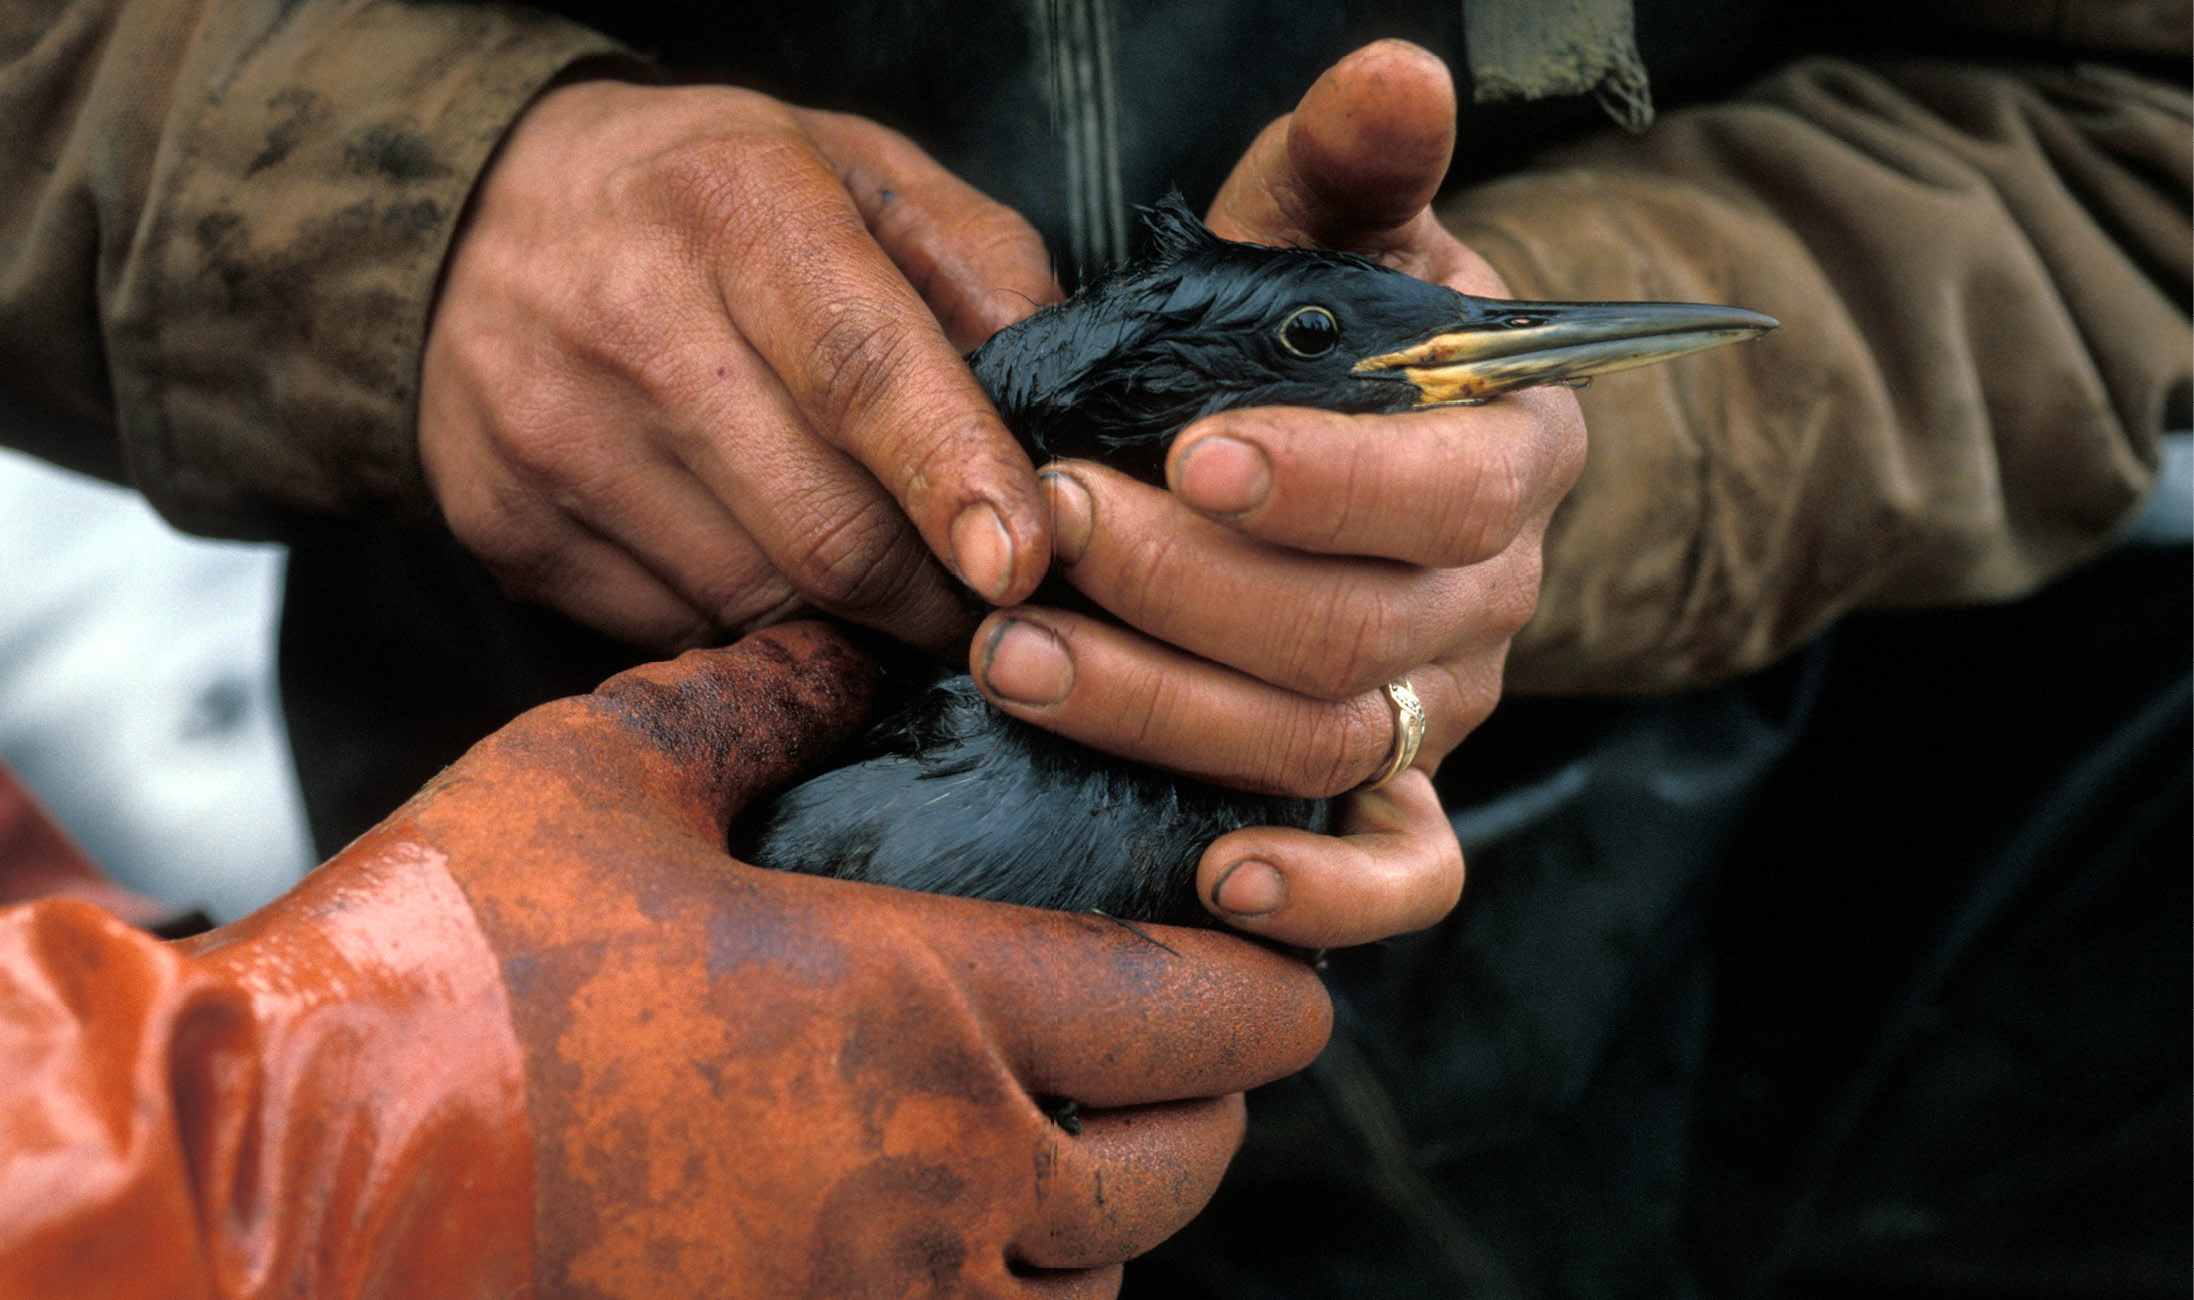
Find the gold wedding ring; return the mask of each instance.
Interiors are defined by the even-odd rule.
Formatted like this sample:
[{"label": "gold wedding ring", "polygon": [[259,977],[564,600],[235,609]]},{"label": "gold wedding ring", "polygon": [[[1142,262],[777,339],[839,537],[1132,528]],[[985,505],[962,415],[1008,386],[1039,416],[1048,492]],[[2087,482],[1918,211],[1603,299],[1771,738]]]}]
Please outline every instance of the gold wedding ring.
[{"label": "gold wedding ring", "polygon": [[1385,684],[1384,690],[1394,713],[1394,738],[1390,752],[1380,771],[1358,789],[1364,791],[1376,790],[1389,783],[1414,762],[1425,732],[1426,716],[1421,700],[1405,678]]}]

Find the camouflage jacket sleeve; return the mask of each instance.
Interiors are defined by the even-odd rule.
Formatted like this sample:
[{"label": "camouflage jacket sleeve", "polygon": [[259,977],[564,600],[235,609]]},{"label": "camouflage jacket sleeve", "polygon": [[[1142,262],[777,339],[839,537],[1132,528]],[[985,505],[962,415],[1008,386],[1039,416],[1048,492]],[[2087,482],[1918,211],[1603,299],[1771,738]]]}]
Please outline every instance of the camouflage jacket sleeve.
[{"label": "camouflage jacket sleeve", "polygon": [[494,6],[388,0],[0,0],[0,312],[0,436],[60,463],[137,485],[173,522],[202,532],[279,536],[297,516],[328,513],[431,514],[414,447],[418,358],[438,268],[472,182],[505,128],[544,83],[577,60],[615,50],[607,39],[562,20]]},{"label": "camouflage jacket sleeve", "polygon": [[2194,150],[2187,91],[2103,68],[2028,69],[1814,60],[1791,67],[1733,101],[1667,115],[1645,136],[1598,140],[1448,202],[1441,215],[1526,297],[1717,300],[1768,312],[1785,326],[1760,341],[1605,379],[1581,394],[1593,440],[1587,470],[1550,530],[1540,612],[1515,645],[1510,684],[1535,692],[1665,691],[1714,680],[1771,662],[1850,609],[2005,599],[2028,590],[2104,545],[2152,488],[2160,432],[2187,426],[2194,338],[2189,325],[2189,159]]}]

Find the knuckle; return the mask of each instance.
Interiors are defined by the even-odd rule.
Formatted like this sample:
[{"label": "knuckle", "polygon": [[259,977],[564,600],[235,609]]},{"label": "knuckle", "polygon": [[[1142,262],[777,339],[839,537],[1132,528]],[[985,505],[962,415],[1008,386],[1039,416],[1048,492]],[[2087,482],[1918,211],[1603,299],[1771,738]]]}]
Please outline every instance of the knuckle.
[{"label": "knuckle", "polygon": [[617,211],[636,213],[669,227],[679,226],[697,214],[705,214],[715,222],[725,221],[743,209],[741,177],[749,174],[746,141],[738,137],[685,138],[609,177],[609,199]]},{"label": "knuckle", "polygon": [[1486,647],[1505,645],[1528,624],[1536,612],[1543,559],[1538,544],[1519,544],[1473,570],[1455,571],[1469,576],[1457,591],[1465,605],[1453,644]]},{"label": "knuckle", "polygon": [[889,403],[913,343],[908,328],[859,298],[840,297],[826,303],[822,309],[829,319],[816,338],[812,354],[818,409],[825,431],[840,431]]},{"label": "knuckle", "polygon": [[1478,728],[1492,714],[1500,699],[1506,656],[1496,653],[1469,657],[1461,661],[1437,666],[1448,678],[1445,703],[1437,706],[1428,699],[1428,732],[1443,728],[1447,739],[1442,743],[1450,748]]},{"label": "knuckle", "polygon": [[1516,453],[1505,445],[1498,445],[1490,455],[1480,458],[1468,492],[1463,495],[1460,510],[1454,520],[1454,553],[1469,560],[1483,560],[1504,548],[1527,497],[1523,469]]},{"label": "knuckle", "polygon": [[539,388],[542,349],[526,345],[511,331],[477,326],[469,328],[440,330],[432,337],[427,362],[433,369],[438,392],[459,392],[474,411],[495,412],[525,408]]},{"label": "knuckle", "polygon": [[[1442,425],[1437,455],[1441,467],[1436,478],[1444,487],[1436,493],[1404,498],[1423,501],[1424,549],[1415,557],[1422,563],[1442,567],[1470,565],[1499,553],[1512,533],[1525,487],[1509,427],[1511,412],[1498,406],[1453,413]],[[1421,491],[1404,484],[1395,489],[1406,494]]]},{"label": "knuckle", "polygon": [[805,107],[788,107],[787,112],[809,138],[815,141],[833,157],[870,157],[882,153],[893,153],[912,144],[905,137],[875,121],[857,114]]},{"label": "knuckle", "polygon": [[708,584],[708,589],[695,594],[700,607],[707,610],[715,626],[732,629],[743,628],[785,607],[797,593],[781,575],[771,573],[743,575],[743,580],[730,584],[719,582]]},{"label": "knuckle", "polygon": [[1531,424],[1521,440],[1536,449],[1545,464],[1545,494],[1548,502],[1557,500],[1575,484],[1584,469],[1588,447],[1588,434],[1581,404],[1573,391],[1554,388],[1530,390],[1515,395]]},{"label": "knuckle", "polygon": [[[894,246],[935,242],[938,257],[981,267],[1001,258],[1042,259],[1042,241],[1034,226],[1013,209],[972,191],[961,194],[956,184],[949,187],[928,186],[914,197],[880,206],[871,220],[881,242]],[[940,266],[932,265],[927,272],[933,276]]]},{"label": "knuckle", "polygon": [[1422,467],[1410,464],[1416,458],[1397,454],[1397,444],[1382,426],[1372,423],[1381,417],[1349,417],[1350,423],[1341,427],[1351,434],[1344,443],[1346,454],[1337,467],[1340,476],[1334,490],[1323,495],[1329,503],[1328,535],[1323,542],[1329,550],[1345,547],[1350,539],[1367,530],[1378,530],[1392,510],[1387,486],[1399,471],[1412,491],[1422,493]]},{"label": "knuckle", "polygon": [[626,381],[640,390],[649,406],[668,411],[688,410],[699,401],[713,379],[714,369],[691,345],[677,338],[659,336],[628,349],[623,366]]},{"label": "knuckle", "polygon": [[1039,259],[1043,256],[1042,239],[1031,222],[1014,209],[986,199],[960,221],[958,235],[980,262],[995,258],[1028,257]]},{"label": "knuckle", "polygon": [[682,136],[619,175],[619,186],[636,201],[630,207],[670,215],[673,221],[699,220],[703,230],[742,220],[766,205],[766,197],[781,188],[786,180],[812,165],[812,151],[788,117],[759,112],[743,116],[735,130],[701,131]]},{"label": "knuckle", "polygon": [[1301,797],[1335,797],[1351,789],[1367,776],[1392,739],[1385,709],[1374,710],[1371,700],[1360,698],[1313,712],[1280,749],[1281,760],[1275,784]]},{"label": "knuckle", "polygon": [[532,538],[519,538],[504,531],[491,536],[480,536],[477,544],[460,533],[460,538],[486,566],[504,592],[516,601],[543,603],[561,589],[562,579],[568,567],[560,550]]},{"label": "knuckle", "polygon": [[590,503],[617,499],[631,478],[633,467],[623,459],[614,443],[598,434],[589,423],[571,420],[542,420],[513,438],[521,443],[513,448],[512,467],[514,481],[528,492],[553,504],[565,513],[583,515]]},{"label": "knuckle", "polygon": [[1117,694],[1107,700],[1107,709],[1112,712],[1128,752],[1149,752],[1162,743],[1167,728],[1166,720],[1180,715],[1188,703],[1165,676],[1138,668],[1127,673]]},{"label": "knuckle", "polygon": [[[868,218],[871,232],[884,248],[895,250],[894,260],[918,291],[926,292],[929,283],[939,272],[940,266],[929,244],[936,234],[936,227],[931,215],[922,204],[913,201],[895,200],[873,207]],[[912,254],[912,264],[902,258],[904,254]]]},{"label": "knuckle", "polygon": [[698,611],[704,612],[715,626],[735,629],[784,606],[795,594],[790,582],[749,541],[711,537],[681,558],[673,585],[685,600]]},{"label": "knuckle", "polygon": [[1527,625],[1535,614],[1541,583],[1542,556],[1539,547],[1519,548],[1511,563],[1508,580],[1500,583],[1489,605],[1488,615],[1494,627],[1504,634],[1504,639],[1512,638]]},{"label": "knuckle", "polygon": [[1159,528],[1140,531],[1123,557],[1117,580],[1107,584],[1106,603],[1112,612],[1130,624],[1144,629],[1172,626],[1184,601],[1202,599],[1207,587],[1195,576],[1193,560],[1183,553],[1183,537],[1174,529]]},{"label": "knuckle", "polygon": [[471,497],[459,498],[445,497],[442,504],[444,520],[454,538],[500,579],[505,570],[524,567],[528,547],[511,533],[499,512]]},{"label": "knuckle", "polygon": [[908,436],[902,441],[896,461],[889,469],[891,485],[912,517],[926,518],[933,498],[944,498],[955,507],[980,495],[981,481],[989,475],[985,443],[991,427],[978,415],[969,412],[956,420],[948,417],[937,419],[930,436]]},{"label": "knuckle", "polygon": [[[528,370],[538,392],[584,392],[592,402],[619,401],[671,412],[687,411],[707,401],[712,390],[722,388],[737,356],[720,320],[710,320],[707,306],[683,271],[651,256],[631,255],[606,257],[570,310],[569,326],[556,347],[529,359]],[[513,392],[512,401],[541,405],[539,396]]]},{"label": "knuckle", "polygon": [[452,534],[492,572],[505,587],[536,595],[557,580],[565,565],[568,536],[545,500],[522,484],[511,480],[477,498],[463,511],[452,512],[449,521]]},{"label": "knuckle", "polygon": [[797,589],[832,612],[857,619],[890,609],[911,582],[923,557],[907,544],[895,507],[886,499],[873,499],[848,508],[838,501],[818,512],[821,517],[791,531],[798,540],[797,549],[786,559],[786,575]]},{"label": "knuckle", "polygon": [[1310,626],[1330,629],[1326,634],[1299,638],[1300,659],[1292,673],[1302,690],[1328,700],[1343,700],[1386,682],[1399,667],[1407,664],[1411,628],[1407,608],[1388,594],[1351,587],[1330,592],[1324,612]]},{"label": "knuckle", "polygon": [[444,493],[440,502],[445,522],[454,538],[504,583],[535,584],[554,558],[560,529],[543,514],[547,507],[541,496],[520,478],[498,475],[488,479],[474,479],[457,490]]},{"label": "knuckle", "polygon": [[[628,248],[601,259],[572,307],[574,326],[572,333],[575,344],[590,358],[618,362],[628,353],[642,349],[646,340],[658,332],[666,301],[671,292],[663,262],[653,256],[642,255],[641,250]],[[649,329],[651,322],[659,327],[655,332]]]},{"label": "knuckle", "polygon": [[1446,889],[1446,906],[1441,909],[1443,913],[1458,901],[1468,873],[1466,861],[1458,838],[1451,830],[1439,837],[1439,858],[1436,868],[1439,878]]},{"label": "knuckle", "polygon": [[1556,456],[1554,472],[1554,484],[1557,498],[1566,494],[1578,483],[1586,466],[1589,449],[1589,435],[1580,409],[1572,395],[1570,401],[1570,415],[1556,435]]}]

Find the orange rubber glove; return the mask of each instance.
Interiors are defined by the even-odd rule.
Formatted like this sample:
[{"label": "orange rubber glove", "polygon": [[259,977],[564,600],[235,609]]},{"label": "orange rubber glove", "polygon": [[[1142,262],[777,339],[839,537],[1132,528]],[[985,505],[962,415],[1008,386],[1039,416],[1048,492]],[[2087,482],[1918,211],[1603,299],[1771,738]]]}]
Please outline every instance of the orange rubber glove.
[{"label": "orange rubber glove", "polygon": [[[858,719],[868,670],[833,632],[803,624],[620,675],[594,695],[545,705],[485,741],[403,808],[266,910],[198,939],[164,946],[77,899],[0,910],[0,1285],[3,1295],[349,1296],[962,1294],[1106,1295],[1118,1288],[1118,1264],[1180,1228],[1208,1199],[1242,1132],[1241,1090],[1302,1067],[1323,1043],[1331,1010],[1315,977],[1297,962],[1223,934],[1150,928],[759,871],[724,856],[721,831],[745,798],[821,754]],[[1079,1125],[1046,1115],[1052,1097],[1080,1103]]]}]

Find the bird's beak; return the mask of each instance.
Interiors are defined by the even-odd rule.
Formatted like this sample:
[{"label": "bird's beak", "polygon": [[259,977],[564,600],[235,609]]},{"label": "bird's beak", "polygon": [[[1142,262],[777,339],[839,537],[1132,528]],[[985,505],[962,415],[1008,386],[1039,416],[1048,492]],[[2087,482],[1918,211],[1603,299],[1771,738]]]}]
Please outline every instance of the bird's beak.
[{"label": "bird's beak", "polygon": [[1514,390],[1581,379],[1653,363],[1754,337],[1779,325],[1772,317],[1739,308],[1687,303],[1545,303],[1518,301],[1502,303],[1492,320],[1441,333],[1411,347],[1358,361],[1352,373],[1405,379],[1419,388],[1421,406],[1478,402]]}]

